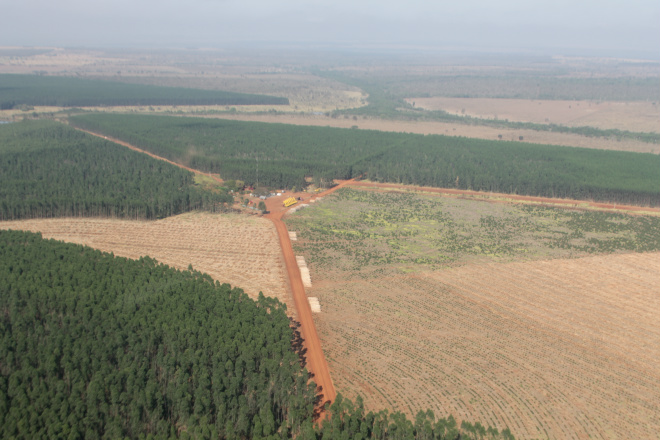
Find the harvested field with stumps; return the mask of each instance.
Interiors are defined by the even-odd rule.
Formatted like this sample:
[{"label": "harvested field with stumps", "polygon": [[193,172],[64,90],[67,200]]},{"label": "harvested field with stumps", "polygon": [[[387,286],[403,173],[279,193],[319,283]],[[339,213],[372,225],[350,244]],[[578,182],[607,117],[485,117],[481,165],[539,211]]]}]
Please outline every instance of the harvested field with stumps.
[{"label": "harvested field with stumps", "polygon": [[307,293],[320,301],[323,312],[314,316],[337,391],[352,398],[361,395],[368,410],[394,409],[412,414],[430,407],[440,418],[452,413],[457,418],[510,429],[517,439],[555,438],[568,439],[655,438],[660,429],[660,293],[660,254],[656,248],[632,254],[634,243],[656,244],[660,233],[656,219],[622,214],[583,212],[408,195],[344,190],[286,219],[297,232],[296,252],[305,256],[314,283]]},{"label": "harvested field with stumps", "polygon": [[42,219],[0,222],[0,229],[19,229],[42,233],[43,237],[82,244],[107,252],[112,252],[116,255],[135,259],[146,255],[174,268],[187,269],[190,264],[196,270],[207,273],[215,280],[242,288],[251,298],[256,298],[261,290],[267,296],[275,297],[287,304],[290,311],[295,310],[290,302],[280,245],[276,232],[270,221],[261,218],[232,214],[189,213],[156,221],[131,221],[111,219],[72,218],[52,219]]},{"label": "harvested field with stumps", "polygon": [[660,253],[586,257],[581,259],[468,266],[441,271],[392,276],[360,281],[342,281],[336,272],[332,282],[318,283],[309,291],[323,301],[323,313],[315,316],[337,391],[352,397],[361,394],[368,409],[394,408],[412,414],[428,406],[441,416],[450,413],[459,419],[477,420],[501,429],[508,426],[518,439],[544,438],[569,439],[654,438],[660,427],[659,360],[660,352],[659,300],[660,284]]}]

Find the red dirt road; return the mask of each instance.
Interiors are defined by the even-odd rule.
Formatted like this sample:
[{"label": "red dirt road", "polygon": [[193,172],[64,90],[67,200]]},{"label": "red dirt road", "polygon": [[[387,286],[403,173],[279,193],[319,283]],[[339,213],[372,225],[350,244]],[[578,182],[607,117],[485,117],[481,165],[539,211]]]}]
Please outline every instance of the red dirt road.
[{"label": "red dirt road", "polygon": [[[334,401],[336,397],[336,391],[330,373],[329,367],[324,355],[319,337],[313,320],[312,313],[307,297],[286,226],[282,219],[287,209],[276,209],[282,206],[281,201],[276,199],[277,206],[268,206],[272,213],[264,216],[272,221],[276,228],[284,257],[298,319],[301,325],[299,329],[304,340],[304,346],[307,350],[306,356],[308,370],[314,374],[314,380],[317,385],[322,387],[323,401]],[[352,184],[355,180],[349,180],[310,198],[314,199],[330,194],[340,188]]]},{"label": "red dirt road", "polygon": [[[314,380],[317,385],[322,387],[323,401],[335,401],[336,393],[330,374],[328,364],[325,358],[312,316],[311,308],[307,299],[299,269],[295,257],[286,226],[282,220],[287,209],[281,209],[281,201],[278,199],[268,204],[272,213],[265,216],[273,222],[277,231],[286,266],[298,319],[301,325],[299,330],[304,340],[304,346],[307,350],[306,355],[308,371],[314,374]],[[198,174],[202,174],[212,178],[219,182],[223,182],[219,177],[198,171],[156,155],[140,149],[123,141],[85,130],[77,129],[92,135],[112,141],[126,147]],[[315,199],[330,194],[340,188],[354,182],[349,180],[310,198]]]},{"label": "red dirt road", "polygon": [[307,349],[306,356],[308,370],[314,374],[314,380],[317,385],[322,387],[323,401],[334,401],[336,393],[330,374],[329,367],[322,350],[320,340],[312,316],[312,312],[305,292],[300,273],[291,244],[286,226],[281,219],[284,212],[271,214],[267,216],[275,226],[279,237],[297,313],[297,319],[301,325],[299,330],[304,341],[303,345]]}]

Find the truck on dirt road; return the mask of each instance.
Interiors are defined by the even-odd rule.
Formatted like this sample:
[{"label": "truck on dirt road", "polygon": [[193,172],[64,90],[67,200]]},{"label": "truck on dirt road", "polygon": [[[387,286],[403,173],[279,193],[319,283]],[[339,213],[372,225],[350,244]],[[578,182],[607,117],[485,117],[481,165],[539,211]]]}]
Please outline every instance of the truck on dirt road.
[{"label": "truck on dirt road", "polygon": [[296,198],[292,197],[288,197],[290,198],[285,199],[283,203],[284,208],[285,207],[289,207],[297,203],[297,202]]}]

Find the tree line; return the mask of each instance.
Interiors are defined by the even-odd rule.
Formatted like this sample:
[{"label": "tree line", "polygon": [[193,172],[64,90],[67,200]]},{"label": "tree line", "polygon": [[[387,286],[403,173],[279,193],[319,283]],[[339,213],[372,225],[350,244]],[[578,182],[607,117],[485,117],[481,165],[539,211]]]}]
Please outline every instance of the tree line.
[{"label": "tree line", "polygon": [[97,216],[142,219],[156,219],[197,209],[219,211],[233,202],[233,197],[225,192],[205,191],[195,186],[192,173],[175,166],[51,121],[24,121],[24,122],[0,125],[0,220],[70,216]]},{"label": "tree line", "polygon": [[205,171],[220,173],[223,178],[244,180],[248,185],[266,185],[274,187],[303,187],[310,177],[327,180],[352,178],[365,174],[372,180],[398,183],[548,197],[557,197],[660,207],[660,155],[531,144],[522,142],[494,141],[434,135],[407,134],[322,127],[310,127],[237,121],[179,118],[165,116],[90,114],[70,118],[72,124],[118,138],[160,155]]},{"label": "tree line", "polygon": [[148,435],[160,438],[248,438],[273,436],[289,439],[312,414],[316,392],[291,345],[292,334],[284,305],[262,295],[255,303],[240,289],[222,284],[197,271],[177,271],[146,257],[134,261],[76,245],[42,239],[38,234],[16,231],[0,231],[0,294],[3,311],[0,322],[0,438],[143,438]]},{"label": "tree line", "polygon": [[[660,135],[652,132],[634,132],[627,130],[607,129],[585,126],[570,127],[562,125],[487,119],[463,115],[457,115],[441,110],[427,110],[416,108],[404,99],[408,97],[430,97],[428,90],[429,82],[442,88],[432,96],[447,96],[465,98],[485,95],[491,98],[510,98],[543,99],[547,100],[560,99],[594,99],[635,100],[649,100],[649,93],[655,93],[657,89],[653,80],[636,78],[632,79],[610,79],[544,78],[541,82],[537,75],[509,77],[483,76],[444,76],[436,78],[421,78],[419,82],[411,83],[409,77],[381,78],[364,78],[328,71],[316,70],[315,74],[358,87],[368,94],[368,105],[360,107],[333,111],[330,115],[334,118],[341,116],[359,116],[401,120],[440,121],[471,125],[577,134],[588,137],[627,139],[656,144],[660,143]],[[585,93],[592,98],[578,98],[579,94],[568,97],[563,95],[570,87]],[[468,93],[459,93],[455,90],[443,90],[452,83],[460,88],[467,87]],[[533,83],[534,96],[521,91],[530,85],[530,79]],[[549,88],[542,93],[539,87],[542,81]],[[502,95],[502,91],[511,88],[510,93]],[[602,97],[611,95],[608,99]]]},{"label": "tree line", "polygon": [[162,105],[289,105],[288,98],[222,91],[134,84],[112,81],[67,77],[15,74],[0,74],[0,109],[10,109],[20,105],[41,106],[73,107],[121,106]]}]

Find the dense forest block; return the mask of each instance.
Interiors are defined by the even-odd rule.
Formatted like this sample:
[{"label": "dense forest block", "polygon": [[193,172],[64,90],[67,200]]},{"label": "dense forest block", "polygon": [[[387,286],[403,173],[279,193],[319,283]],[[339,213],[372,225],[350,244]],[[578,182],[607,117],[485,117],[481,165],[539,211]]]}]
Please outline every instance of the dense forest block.
[{"label": "dense forest block", "polygon": [[114,106],[173,105],[289,105],[288,98],[220,91],[133,84],[102,80],[97,80],[69,77],[9,74],[1,74],[0,79],[0,109],[10,109],[21,105],[38,106],[79,107]]},{"label": "dense forest block", "polygon": [[159,438],[179,436],[183,431],[195,438],[236,438],[257,437],[280,430],[298,432],[302,421],[311,417],[316,391],[291,344],[293,336],[284,307],[277,300],[261,296],[255,303],[240,289],[222,284],[199,272],[174,270],[146,257],[139,260],[124,259],[77,245],[42,239],[38,234],[0,230],[0,305],[4,311],[0,319],[0,438],[135,438],[151,434]]},{"label": "dense forest block", "polygon": [[197,209],[215,211],[222,210],[224,205],[234,200],[227,192],[205,191],[195,186],[193,173],[175,166],[51,121],[25,121],[0,125],[0,220],[71,216],[95,216],[144,219],[160,218]]},{"label": "dense forest block", "polygon": [[443,136],[396,133],[323,127],[312,127],[210,119],[108,114],[90,114],[71,118],[74,125],[121,139],[149,151],[200,170],[220,173],[224,178],[244,180],[248,185],[265,185],[273,187],[304,187],[311,176],[317,184],[337,179],[346,179],[364,175],[375,181],[525,195],[590,200],[647,206],[660,206],[660,155],[600,150]]}]

